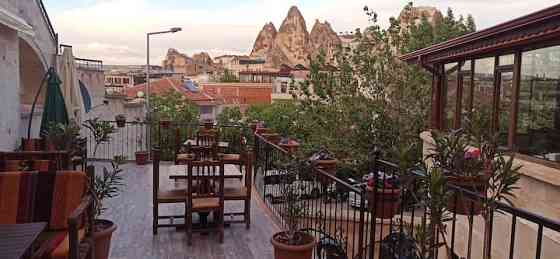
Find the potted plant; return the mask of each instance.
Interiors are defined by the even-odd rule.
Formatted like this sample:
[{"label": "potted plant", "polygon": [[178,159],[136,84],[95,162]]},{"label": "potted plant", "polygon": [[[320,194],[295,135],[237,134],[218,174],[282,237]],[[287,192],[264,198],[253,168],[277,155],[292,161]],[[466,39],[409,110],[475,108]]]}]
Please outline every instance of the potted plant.
[{"label": "potted plant", "polygon": [[119,114],[115,116],[115,120],[117,125],[117,127],[121,128],[125,127],[126,123],[126,116],[123,114]]},{"label": "potted plant", "polygon": [[[282,208],[280,213],[286,224],[284,230],[273,235],[271,242],[273,246],[275,259],[311,259],[316,242],[314,237],[308,233],[299,229],[299,220],[306,215],[307,208],[301,198],[301,186],[296,182],[288,182],[290,181],[282,183],[280,188],[282,200],[285,204]],[[296,162],[295,166],[289,164],[286,171],[288,175],[297,175],[299,168]],[[284,179],[288,179],[291,177],[287,177]]]},{"label": "potted plant", "polygon": [[135,154],[135,160],[137,165],[145,165],[149,159],[149,152],[145,150],[143,143],[144,137],[143,139],[144,136],[143,131],[137,139],[137,144],[139,148],[139,151],[136,151]]},{"label": "potted plant", "polygon": [[93,138],[95,143],[93,148],[92,157],[95,158],[98,147],[103,143],[110,141],[112,135],[115,131],[114,127],[111,123],[106,121],[102,121],[98,118],[94,118],[85,121],[82,125],[89,130],[91,135]]},{"label": "potted plant", "polygon": [[323,148],[311,155],[308,160],[316,168],[317,168],[321,169],[328,173],[335,174],[336,170],[337,161],[333,154],[327,150]]},{"label": "potted plant", "polygon": [[124,161],[124,157],[116,156],[111,163],[111,169],[103,168],[103,173],[101,174],[95,175],[93,182],[90,183],[90,189],[94,195],[95,200],[94,205],[95,218],[94,220],[93,237],[95,244],[95,259],[107,259],[109,256],[112,236],[117,227],[115,223],[109,220],[99,218],[107,209],[104,202],[108,199],[116,197],[121,194],[122,189],[125,185],[121,174],[123,170],[119,167]]},{"label": "potted plant", "polygon": [[[434,143],[433,153],[427,157],[432,159],[434,166],[440,168],[447,179],[447,183],[467,191],[480,194],[480,196],[485,197],[488,185],[489,174],[485,170],[485,166],[492,161],[485,161],[485,157],[478,148],[469,147],[469,136],[462,130],[455,130],[446,133],[432,132]],[[482,210],[482,200],[470,198],[460,191],[454,191],[448,201],[448,209],[462,215],[479,215]]]},{"label": "potted plant", "polygon": [[38,151],[40,148],[41,139],[35,138],[22,138],[22,143],[21,147],[23,151]]},{"label": "potted plant", "polygon": [[387,219],[392,218],[400,209],[401,196],[400,181],[398,175],[382,172],[376,172],[374,173],[370,173],[367,177],[368,180],[366,189],[368,194],[368,202],[369,206],[374,212],[375,218]]}]

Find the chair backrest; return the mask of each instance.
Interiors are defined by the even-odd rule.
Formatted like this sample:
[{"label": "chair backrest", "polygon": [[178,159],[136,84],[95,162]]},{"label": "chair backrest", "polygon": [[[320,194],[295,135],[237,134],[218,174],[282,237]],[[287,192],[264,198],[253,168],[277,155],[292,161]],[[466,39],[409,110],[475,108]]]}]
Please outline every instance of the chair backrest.
[{"label": "chair backrest", "polygon": [[212,144],[214,145],[208,146],[191,146],[187,147],[188,153],[193,155],[193,160],[200,160],[198,161],[207,160],[217,160],[218,158],[218,149],[216,143]]},{"label": "chair backrest", "polygon": [[197,146],[210,146],[214,145],[218,141],[216,133],[211,133],[199,132],[197,135]]},{"label": "chair backrest", "polygon": [[188,190],[192,191],[187,192],[188,199],[192,204],[192,200],[198,198],[218,198],[221,200],[221,204],[223,205],[224,191],[224,164],[222,160],[187,160],[187,174]]},{"label": "chair backrest", "polygon": [[86,174],[81,171],[57,171],[51,170],[47,172],[42,172],[38,174],[38,182],[35,208],[34,222],[49,222],[48,230],[66,230],[68,227],[68,219],[71,214],[79,205],[87,190],[87,184],[88,180]]},{"label": "chair backrest", "polygon": [[35,202],[38,179],[37,180],[38,172],[2,172],[0,175],[0,224],[7,224],[28,223],[33,221],[34,206]]}]

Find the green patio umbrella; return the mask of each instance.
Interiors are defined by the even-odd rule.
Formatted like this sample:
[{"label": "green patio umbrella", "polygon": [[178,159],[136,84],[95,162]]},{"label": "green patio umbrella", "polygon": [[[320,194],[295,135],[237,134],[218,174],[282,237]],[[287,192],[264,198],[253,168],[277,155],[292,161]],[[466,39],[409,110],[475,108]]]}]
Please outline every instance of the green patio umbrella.
[{"label": "green patio umbrella", "polygon": [[67,125],[69,122],[69,120],[63,95],[60,88],[61,82],[59,77],[53,68],[50,68],[47,74],[47,85],[46,94],[43,111],[40,131],[40,135],[43,136],[46,134],[49,124],[50,123],[61,123]]}]

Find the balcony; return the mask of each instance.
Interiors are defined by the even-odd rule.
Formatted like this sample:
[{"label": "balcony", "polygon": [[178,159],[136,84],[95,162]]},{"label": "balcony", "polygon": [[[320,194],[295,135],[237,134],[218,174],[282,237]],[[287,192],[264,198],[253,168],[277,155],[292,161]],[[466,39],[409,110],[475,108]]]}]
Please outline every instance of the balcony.
[{"label": "balcony", "polygon": [[[110,258],[118,259],[123,258],[186,258],[228,258],[253,259],[272,258],[272,248],[270,244],[270,238],[278,229],[266,212],[266,206],[254,198],[251,207],[251,218],[252,222],[251,229],[247,230],[243,224],[233,224],[225,229],[224,243],[219,245],[214,234],[204,235],[193,235],[193,245],[189,247],[186,243],[186,235],[184,230],[177,230],[173,228],[161,228],[156,236],[152,235],[152,166],[137,166],[133,164],[127,164],[124,168],[125,172],[124,179],[127,184],[122,195],[109,201],[107,214],[103,216],[112,220],[119,226],[113,237]],[[161,166],[160,186],[170,187],[174,184],[168,177],[168,170],[172,163],[167,163]],[[160,213],[171,214],[182,214],[185,206],[168,205],[160,208]],[[232,202],[227,202],[225,211],[233,211],[243,205]],[[101,162],[96,162],[97,166],[107,165]],[[232,166],[225,170],[238,170]]]},{"label": "balcony", "polygon": [[103,61],[99,60],[86,59],[78,58],[74,58],[75,62],[78,69],[89,70],[103,72]]},{"label": "balcony", "polygon": [[[422,178],[422,172],[417,172],[403,183],[398,200],[386,204],[387,200],[370,194],[361,184],[353,183],[326,170],[315,168],[311,176],[284,181],[289,178],[281,162],[293,159],[288,151],[258,135],[254,135],[253,149],[255,153],[251,216],[253,222],[250,231],[233,224],[226,229],[224,245],[220,245],[210,236],[195,236],[192,247],[187,246],[184,232],[174,229],[162,230],[156,237],[151,234],[151,166],[141,167],[128,164],[126,176],[127,188],[122,196],[111,201],[110,210],[107,217],[113,219],[119,226],[112,248],[112,258],[129,258],[135,256],[144,256],[162,258],[189,255],[196,257],[259,258],[273,258],[270,237],[287,223],[283,212],[287,205],[282,196],[282,185],[297,183],[302,186],[302,202],[307,208],[306,215],[298,220],[299,227],[314,235],[318,243],[314,250],[314,258],[359,258],[370,259],[399,258],[406,249],[391,247],[391,240],[408,237],[416,238],[418,231],[429,224],[431,212],[429,206],[420,202],[414,195]],[[448,252],[459,258],[484,258],[484,252],[494,258],[554,258],[560,251],[560,222],[537,215],[529,211],[498,202],[485,220],[483,214],[475,212],[479,203],[484,197],[456,186],[449,186],[450,191],[464,195],[467,214],[457,212],[460,203],[456,198],[446,205],[450,208],[455,207],[455,212],[447,212],[438,243],[444,241],[447,245],[435,250],[435,258],[447,258]],[[180,134],[193,134],[198,126],[174,123],[166,127],[141,123],[129,123],[108,143],[100,148],[96,158],[103,160],[115,155],[132,154],[143,147],[134,146],[134,138],[140,135],[145,137],[145,143],[164,148],[171,158],[174,154]],[[379,171],[389,172],[396,169],[396,165],[377,158],[372,165]],[[174,185],[167,175],[172,162],[161,165],[160,181],[168,186]],[[164,212],[173,214],[182,213],[182,207],[169,206]],[[225,210],[234,210],[240,205],[228,204]],[[233,141],[234,136],[223,135],[226,141]],[[387,205],[392,213],[386,216]],[[484,239],[485,232],[489,235],[490,239]],[[235,166],[226,170],[238,170]]]}]

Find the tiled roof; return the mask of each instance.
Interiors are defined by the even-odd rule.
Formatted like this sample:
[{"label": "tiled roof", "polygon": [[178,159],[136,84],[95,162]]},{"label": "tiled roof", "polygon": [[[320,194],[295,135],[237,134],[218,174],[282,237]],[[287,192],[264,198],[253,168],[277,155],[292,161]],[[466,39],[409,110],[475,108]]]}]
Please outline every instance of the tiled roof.
[{"label": "tiled roof", "polygon": [[[167,78],[163,78],[158,80],[152,81],[150,83],[150,94],[155,95],[159,95],[167,93],[170,91],[175,91],[182,94],[187,99],[191,101],[200,106],[206,106],[219,105],[223,103],[222,99],[209,93],[203,91],[195,92],[190,91],[186,89],[182,86],[183,82],[179,79]],[[138,92],[145,91],[145,84],[140,84],[125,90],[127,96],[132,98],[136,98]]]}]

